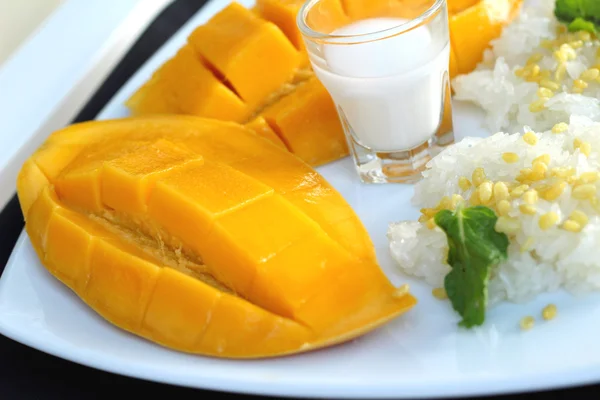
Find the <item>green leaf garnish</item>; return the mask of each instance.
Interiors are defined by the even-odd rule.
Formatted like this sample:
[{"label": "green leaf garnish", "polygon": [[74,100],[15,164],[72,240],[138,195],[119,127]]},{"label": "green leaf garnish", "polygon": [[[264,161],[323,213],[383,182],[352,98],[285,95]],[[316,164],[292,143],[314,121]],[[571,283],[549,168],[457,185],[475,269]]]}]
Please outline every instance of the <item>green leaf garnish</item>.
[{"label": "green leaf garnish", "polygon": [[586,31],[595,34],[597,33],[596,27],[595,27],[594,23],[585,20],[581,18],[577,18],[571,22],[568,26],[569,32]]},{"label": "green leaf garnish", "polygon": [[555,15],[558,20],[568,25],[570,31],[586,30],[595,34],[600,27],[600,1],[596,0],[556,0],[554,12]]},{"label": "green leaf garnish", "polygon": [[452,268],[451,272],[445,277],[445,289],[454,309],[461,315],[462,320],[458,325],[470,328],[484,323],[487,300],[487,287],[492,267],[507,259],[507,250],[509,242],[506,234],[494,231],[497,218],[493,210],[487,207],[479,206],[464,208],[459,206],[455,212],[447,210],[439,211],[434,217],[437,225],[446,233],[449,247],[447,262]]}]

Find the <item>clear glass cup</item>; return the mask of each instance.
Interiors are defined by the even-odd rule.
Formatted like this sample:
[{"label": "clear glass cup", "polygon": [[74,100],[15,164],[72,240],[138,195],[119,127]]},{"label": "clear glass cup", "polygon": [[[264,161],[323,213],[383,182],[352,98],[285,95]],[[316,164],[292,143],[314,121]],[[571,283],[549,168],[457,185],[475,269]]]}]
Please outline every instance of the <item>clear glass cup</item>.
[{"label": "clear glass cup", "polygon": [[367,0],[351,2],[352,8],[344,9],[339,0],[308,0],[300,10],[297,22],[304,39],[311,64],[318,78],[327,89],[336,105],[359,176],[364,183],[405,183],[419,180],[427,162],[443,147],[454,142],[449,74],[450,44],[446,0]]}]

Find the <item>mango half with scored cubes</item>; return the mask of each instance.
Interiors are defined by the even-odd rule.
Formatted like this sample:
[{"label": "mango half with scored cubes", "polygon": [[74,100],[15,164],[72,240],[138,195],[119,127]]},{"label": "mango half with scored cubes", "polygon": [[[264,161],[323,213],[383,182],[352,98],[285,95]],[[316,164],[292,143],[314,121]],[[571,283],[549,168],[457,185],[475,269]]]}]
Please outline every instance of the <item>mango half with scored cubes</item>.
[{"label": "mango half with scored cubes", "polygon": [[[248,9],[235,2],[224,8],[206,23],[196,28],[178,52],[160,67],[126,102],[133,115],[166,114],[184,114],[248,124],[259,134],[285,147],[311,165],[318,166],[347,156],[349,151],[335,105],[325,89],[316,78],[310,66],[302,38],[296,24],[296,16],[305,0],[258,0],[254,8]],[[515,17],[521,8],[522,0],[448,0],[451,53],[449,72],[451,77],[472,71],[481,59],[491,40],[499,36],[503,27]],[[357,19],[381,16],[416,17],[431,5],[431,0],[323,0],[321,17],[308,23],[321,31],[329,32]],[[446,107],[450,108],[450,100],[448,95]]]},{"label": "mango half with scored cubes", "polygon": [[360,220],[338,192],[308,165],[288,151],[239,124],[188,116],[152,116],[76,124],[56,132],[22,165],[17,184],[19,200],[26,219],[26,231],[44,267],[100,315],[118,327],[169,348],[185,352],[225,358],[262,358],[302,352],[347,341],[378,327],[410,309],[417,302],[409,292],[394,287],[377,264],[372,243]]}]

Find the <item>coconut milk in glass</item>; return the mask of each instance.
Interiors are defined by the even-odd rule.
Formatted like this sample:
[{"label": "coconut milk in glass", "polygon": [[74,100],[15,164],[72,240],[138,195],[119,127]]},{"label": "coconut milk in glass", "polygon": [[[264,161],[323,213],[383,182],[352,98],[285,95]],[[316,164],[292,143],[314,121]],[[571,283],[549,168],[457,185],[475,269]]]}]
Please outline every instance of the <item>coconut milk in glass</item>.
[{"label": "coconut milk in glass", "polygon": [[302,32],[313,68],[318,78],[330,93],[337,107],[359,176],[363,182],[376,183],[414,182],[419,179],[426,164],[442,147],[454,142],[452,123],[448,69],[450,53],[446,0],[368,0],[353,9],[345,10],[340,6],[340,0],[309,0],[298,14],[298,24]]}]

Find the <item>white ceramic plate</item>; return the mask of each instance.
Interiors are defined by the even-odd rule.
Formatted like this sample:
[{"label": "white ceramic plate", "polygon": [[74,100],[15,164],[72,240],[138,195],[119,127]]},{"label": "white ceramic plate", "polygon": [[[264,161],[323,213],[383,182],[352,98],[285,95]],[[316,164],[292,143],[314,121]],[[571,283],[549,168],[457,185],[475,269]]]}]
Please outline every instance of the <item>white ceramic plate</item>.
[{"label": "white ceramic plate", "polygon": [[[280,396],[366,398],[440,397],[504,393],[561,387],[600,381],[600,296],[591,296],[577,299],[562,293],[549,294],[523,305],[503,304],[490,311],[485,325],[477,330],[465,331],[457,327],[458,319],[448,303],[435,300],[431,295],[431,287],[396,272],[387,250],[386,230],[389,222],[416,218],[419,212],[409,204],[413,187],[400,185],[370,186],[359,184],[348,158],[321,168],[320,172],[342,193],[364,222],[376,246],[380,263],[394,284],[409,283],[420,302],[413,310],[382,328],[350,343],[312,353],[265,361],[229,361],[182,354],[168,350],[124,332],[106,322],[90,310],[71,292],[47,273],[38,260],[26,236],[22,235],[0,281],[0,333],[40,350],[89,366],[121,374],[155,381],[200,388]],[[127,115],[122,102],[147,78],[157,66],[176,51],[194,26],[205,21],[229,1],[213,1],[197,15],[138,72],[101,114],[102,119]],[[456,112],[456,130],[463,135],[485,135],[478,127],[482,118],[476,110],[457,103]],[[560,315],[555,321],[538,324],[531,332],[521,332],[517,323],[523,315],[537,315],[550,300],[558,305]]]}]

